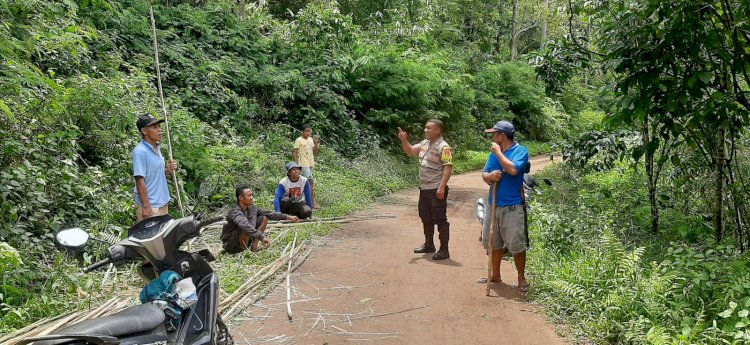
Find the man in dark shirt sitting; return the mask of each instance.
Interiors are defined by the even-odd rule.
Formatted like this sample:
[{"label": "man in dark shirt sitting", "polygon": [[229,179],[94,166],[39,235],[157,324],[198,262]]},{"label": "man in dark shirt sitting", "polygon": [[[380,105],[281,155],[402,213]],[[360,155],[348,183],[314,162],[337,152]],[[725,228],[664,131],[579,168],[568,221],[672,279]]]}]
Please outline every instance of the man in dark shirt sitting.
[{"label": "man in dark shirt sitting", "polygon": [[[298,217],[265,210],[258,208],[254,203],[253,190],[246,186],[236,187],[237,204],[232,207],[226,217],[227,223],[223,226],[222,231],[221,238],[224,250],[228,253],[232,254],[241,252],[249,248],[254,252],[258,250],[258,242],[263,241],[263,248],[267,248],[270,244],[269,239],[265,237],[264,232],[269,220],[288,220],[295,223],[300,221]],[[252,243],[248,246],[249,239],[252,239]]]}]

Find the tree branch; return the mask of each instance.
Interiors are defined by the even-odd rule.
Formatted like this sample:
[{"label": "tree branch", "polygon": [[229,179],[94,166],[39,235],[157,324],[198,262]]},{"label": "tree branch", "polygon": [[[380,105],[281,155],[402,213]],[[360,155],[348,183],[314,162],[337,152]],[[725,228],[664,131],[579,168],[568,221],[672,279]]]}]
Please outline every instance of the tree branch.
[{"label": "tree branch", "polygon": [[516,38],[520,37],[521,34],[526,31],[538,26],[539,24],[537,23],[535,23],[531,25],[518,31],[516,34]]},{"label": "tree branch", "polygon": [[583,51],[590,52],[588,53],[594,54],[601,57],[603,57],[606,55],[591,50],[581,45],[576,38],[576,36],[573,31],[573,24],[572,24],[574,13],[573,14],[573,9],[572,0],[568,0],[569,4],[569,12],[568,21],[569,31],[571,38],[571,39],[576,46]]}]

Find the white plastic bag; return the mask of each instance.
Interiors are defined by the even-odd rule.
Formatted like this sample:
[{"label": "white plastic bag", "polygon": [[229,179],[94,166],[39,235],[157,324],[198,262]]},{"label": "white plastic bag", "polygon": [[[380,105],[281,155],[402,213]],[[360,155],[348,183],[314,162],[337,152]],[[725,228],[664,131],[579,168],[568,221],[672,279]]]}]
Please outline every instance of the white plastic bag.
[{"label": "white plastic bag", "polygon": [[198,299],[196,292],[196,288],[191,278],[186,278],[181,280],[177,283],[175,288],[175,292],[177,296],[177,302],[179,306],[185,309],[188,309],[197,303]]}]

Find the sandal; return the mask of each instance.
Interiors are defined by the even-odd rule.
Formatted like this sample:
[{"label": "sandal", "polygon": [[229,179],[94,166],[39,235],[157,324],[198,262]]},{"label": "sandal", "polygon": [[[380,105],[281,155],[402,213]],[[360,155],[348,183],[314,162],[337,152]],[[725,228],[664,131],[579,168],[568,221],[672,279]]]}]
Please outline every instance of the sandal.
[{"label": "sandal", "polygon": [[[487,284],[487,278],[485,277],[481,277],[483,278],[478,278],[475,282],[475,283],[480,284]],[[490,281],[494,283],[501,282],[501,279],[496,279],[498,280],[491,280],[493,281]]]}]

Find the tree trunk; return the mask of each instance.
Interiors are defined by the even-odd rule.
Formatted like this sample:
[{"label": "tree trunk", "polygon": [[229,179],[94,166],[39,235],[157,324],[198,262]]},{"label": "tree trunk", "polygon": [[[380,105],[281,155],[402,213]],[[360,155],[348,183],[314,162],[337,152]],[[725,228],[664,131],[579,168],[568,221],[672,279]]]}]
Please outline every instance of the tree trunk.
[{"label": "tree trunk", "polygon": [[733,169],[732,170],[730,161],[727,165],[729,181],[729,185],[728,185],[733,206],[735,214],[735,221],[737,228],[737,237],[740,247],[740,251],[742,254],[745,250],[744,243],[744,236],[745,230],[743,212],[744,206],[741,205],[742,202],[740,198],[737,197],[737,193],[736,182]]},{"label": "tree trunk", "polygon": [[715,189],[713,213],[715,230],[715,235],[717,243],[721,241],[723,237],[723,191],[724,185],[725,151],[725,135],[726,137],[725,129],[720,129],[716,150],[717,154],[713,161],[716,168],[715,185]]},{"label": "tree trunk", "polygon": [[544,5],[544,16],[542,22],[541,32],[540,45],[539,50],[542,51],[544,50],[546,41],[547,39],[548,21],[549,11],[550,11],[549,6],[549,0],[545,0]]},{"label": "tree trunk", "polygon": [[645,149],[645,167],[647,175],[648,189],[648,194],[651,212],[651,232],[654,234],[658,233],[659,223],[659,210],[657,202],[657,184],[658,174],[655,170],[654,157],[655,152],[648,149],[652,140],[651,140],[649,128],[649,123],[648,119],[645,119],[643,124],[642,133],[643,146]]},{"label": "tree trunk", "polygon": [[[585,34],[586,32],[586,49],[591,50],[591,36],[593,29],[593,19],[589,17],[589,22],[586,29]],[[589,85],[589,73],[584,73],[584,83],[585,85]]]},{"label": "tree trunk", "polygon": [[515,61],[517,57],[517,38],[518,40],[517,33],[518,28],[517,22],[518,0],[513,0],[512,15],[512,20],[511,24],[512,26],[510,56],[510,61]]}]

